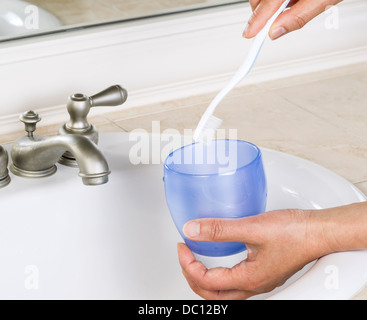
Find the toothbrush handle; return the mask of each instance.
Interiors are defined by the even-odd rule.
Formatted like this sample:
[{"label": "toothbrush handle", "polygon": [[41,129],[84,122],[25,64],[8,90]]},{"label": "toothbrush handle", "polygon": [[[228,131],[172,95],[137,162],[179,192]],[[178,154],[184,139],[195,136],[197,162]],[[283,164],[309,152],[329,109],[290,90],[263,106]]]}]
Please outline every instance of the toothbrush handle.
[{"label": "toothbrush handle", "polygon": [[202,117],[196,129],[194,136],[195,142],[199,137],[205,126],[208,120],[213,114],[216,108],[219,104],[231,90],[239,84],[243,79],[251,70],[256,61],[262,46],[264,42],[267,34],[263,32],[257,36],[253,41],[245,60],[237,72],[230,81],[217,95],[210,104],[206,111]]},{"label": "toothbrush handle", "polygon": [[266,32],[261,32],[263,33],[257,35],[254,39],[246,57],[245,60],[236,73],[230,81],[218,94],[211,103],[207,109],[206,114],[211,115],[213,114],[217,106],[232,89],[238,85],[251,70],[255,63],[257,59],[260,52],[262,46],[266,38]]},{"label": "toothbrush handle", "polygon": [[[286,8],[291,0],[286,0],[272,17],[268,20],[266,24],[260,32],[254,38],[245,60],[237,72],[228,84],[222,91],[219,95],[224,97],[231,89],[239,84],[243,79],[251,70],[256,62],[262,47],[266,39],[270,29],[272,25],[276,19]],[[226,93],[223,95],[224,91]]]},{"label": "toothbrush handle", "polygon": [[273,24],[276,19],[286,8],[290,1],[291,0],[286,0],[273,16],[271,17],[263,28],[256,36],[253,41],[245,59],[243,63],[239,69],[227,85],[221,90],[217,96],[210,105],[207,111],[211,116],[214,112],[216,107],[230,91],[240,83],[247,75],[251,70],[256,62],[262,47],[266,39],[272,24]]},{"label": "toothbrush handle", "polygon": [[272,17],[268,21],[261,31],[257,35],[253,40],[253,41],[246,57],[245,60],[237,72],[230,81],[218,94],[211,103],[202,117],[196,129],[194,136],[194,140],[197,140],[204,128],[206,124],[209,119],[213,114],[215,110],[218,105],[231,90],[238,85],[251,70],[254,65],[256,61],[266,38],[272,25],[276,19],[286,8],[291,0],[286,0]]}]

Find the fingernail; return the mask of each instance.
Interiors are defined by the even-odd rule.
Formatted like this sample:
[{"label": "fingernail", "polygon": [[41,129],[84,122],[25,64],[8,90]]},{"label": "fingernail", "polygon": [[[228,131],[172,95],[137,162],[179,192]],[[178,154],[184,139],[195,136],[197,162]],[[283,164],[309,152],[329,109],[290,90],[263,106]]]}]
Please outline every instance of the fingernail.
[{"label": "fingernail", "polygon": [[279,27],[277,28],[273,31],[271,32],[270,37],[273,40],[280,38],[282,36],[287,33],[286,29],[283,27]]},{"label": "fingernail", "polygon": [[244,31],[243,32],[243,36],[246,38],[247,37],[249,33],[250,26],[248,23]]},{"label": "fingernail", "polygon": [[200,234],[200,224],[196,222],[189,222],[184,225],[183,230],[184,234],[189,238],[195,238],[199,236]]}]

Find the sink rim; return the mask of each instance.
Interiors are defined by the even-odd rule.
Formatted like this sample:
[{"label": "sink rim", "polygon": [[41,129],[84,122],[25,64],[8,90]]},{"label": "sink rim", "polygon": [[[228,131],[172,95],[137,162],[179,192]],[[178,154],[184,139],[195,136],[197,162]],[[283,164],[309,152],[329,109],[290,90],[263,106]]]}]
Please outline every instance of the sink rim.
[{"label": "sink rim", "polygon": [[[312,300],[349,299],[355,296],[364,288],[367,283],[367,250],[357,250],[355,251],[349,251],[333,253],[320,258],[314,261],[312,267],[305,266],[308,270],[298,279],[282,290],[265,299],[272,300]],[[278,151],[260,147],[261,150],[272,153],[282,155],[312,168],[328,176],[332,177],[351,189],[359,199],[359,203],[367,201],[367,196],[353,184],[344,178],[332,171],[311,161],[295,156]],[[353,272],[360,276],[355,282],[343,281],[342,285],[338,284],[339,288],[327,288],[326,283],[328,275],[328,267],[340,266],[344,261],[349,261],[348,265],[343,265],[342,273],[347,276]],[[360,284],[353,284],[358,281]],[[344,203],[346,205],[351,203]],[[309,292],[306,292],[308,288]]]}]

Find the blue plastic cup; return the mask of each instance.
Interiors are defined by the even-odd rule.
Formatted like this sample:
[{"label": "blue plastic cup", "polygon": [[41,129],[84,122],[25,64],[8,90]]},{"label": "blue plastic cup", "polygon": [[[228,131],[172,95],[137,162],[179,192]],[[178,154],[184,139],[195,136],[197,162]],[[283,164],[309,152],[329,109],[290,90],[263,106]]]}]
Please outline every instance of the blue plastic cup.
[{"label": "blue plastic cup", "polygon": [[234,255],[246,250],[245,243],[225,242],[198,242],[187,239],[184,235],[182,230],[185,223],[194,219],[209,218],[240,218],[255,215],[265,211],[267,198],[267,185],[264,170],[261,151],[258,147],[248,142],[236,140],[214,140],[211,144],[207,145],[199,143],[185,146],[171,153],[166,159],[164,167],[164,177],[166,200],[175,224],[186,244],[194,253],[204,256],[219,257]]}]

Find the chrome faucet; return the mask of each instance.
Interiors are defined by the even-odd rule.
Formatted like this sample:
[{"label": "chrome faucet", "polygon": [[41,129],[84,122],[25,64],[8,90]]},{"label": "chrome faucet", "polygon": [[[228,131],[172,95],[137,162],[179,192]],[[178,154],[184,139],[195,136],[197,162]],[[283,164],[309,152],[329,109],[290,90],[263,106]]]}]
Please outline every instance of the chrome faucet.
[{"label": "chrome faucet", "polygon": [[20,119],[25,125],[25,129],[28,135],[17,140],[13,146],[11,152],[12,163],[10,169],[15,175],[32,178],[46,177],[55,173],[57,169],[56,164],[62,155],[67,151],[74,155],[80,171],[79,175],[85,185],[100,185],[108,182],[108,176],[110,172],[107,161],[95,143],[85,136],[79,135],[61,135],[50,137],[39,136],[32,133],[36,130],[36,125],[41,119],[39,115],[31,110],[21,115]]},{"label": "chrome faucet", "polygon": [[6,186],[10,183],[10,179],[8,169],[8,154],[6,150],[1,146],[0,147],[0,189]]}]

